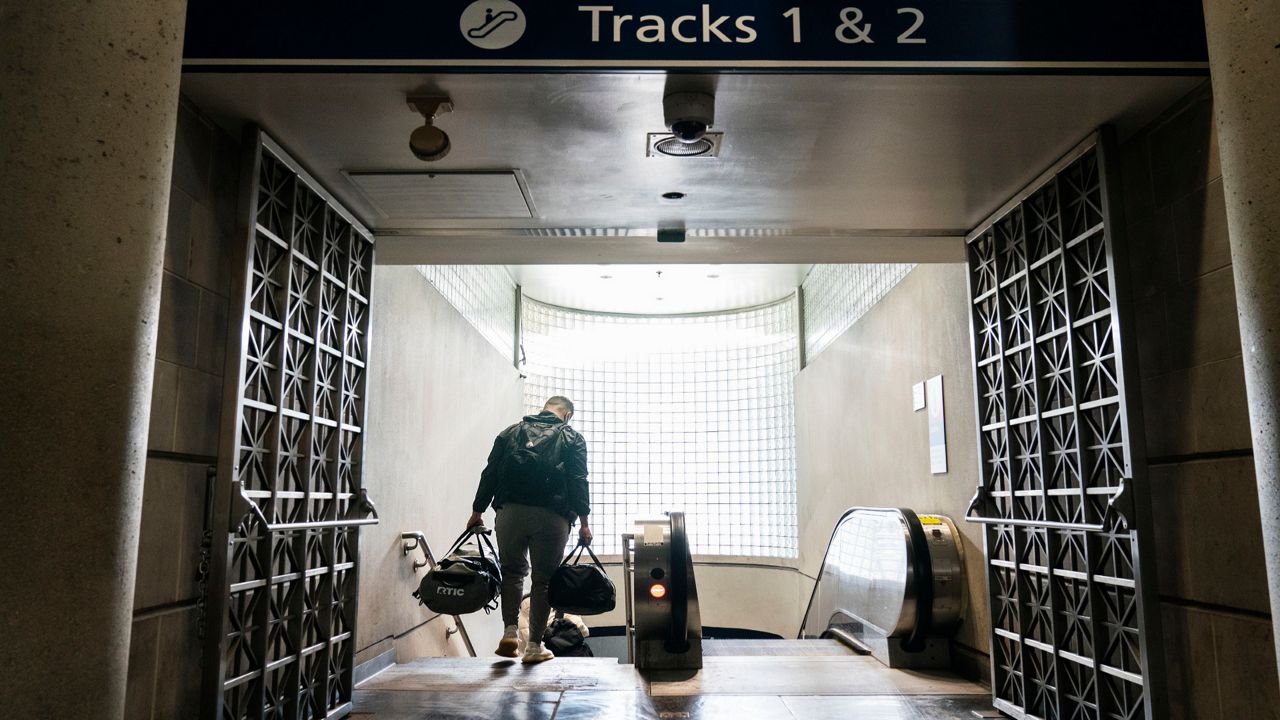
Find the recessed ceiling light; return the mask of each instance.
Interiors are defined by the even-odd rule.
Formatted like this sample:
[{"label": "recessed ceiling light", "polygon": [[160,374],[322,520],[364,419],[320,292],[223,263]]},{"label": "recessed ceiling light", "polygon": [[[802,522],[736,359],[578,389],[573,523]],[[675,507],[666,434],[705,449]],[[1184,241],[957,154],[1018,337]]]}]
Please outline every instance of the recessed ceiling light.
[{"label": "recessed ceiling light", "polygon": [[721,276],[717,274],[710,274],[706,276],[708,277],[706,278],[713,279],[717,279]]},{"label": "recessed ceiling light", "polygon": [[662,198],[668,200],[680,200],[686,197],[686,193],[675,191],[670,192],[662,193]]},{"label": "recessed ceiling light", "polygon": [[612,277],[614,276],[605,274],[600,276],[600,279],[609,280],[607,279],[612,279]]}]

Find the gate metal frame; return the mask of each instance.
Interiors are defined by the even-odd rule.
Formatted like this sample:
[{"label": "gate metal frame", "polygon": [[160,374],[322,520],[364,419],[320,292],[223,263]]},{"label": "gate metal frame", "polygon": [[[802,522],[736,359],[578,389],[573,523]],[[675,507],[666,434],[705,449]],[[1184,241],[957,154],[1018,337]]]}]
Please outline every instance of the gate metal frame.
[{"label": "gate metal frame", "polygon": [[994,705],[1017,718],[1165,718],[1167,703],[1142,416],[1136,358],[1132,356],[1132,303],[1123,240],[1123,218],[1114,131],[1103,127],[1078,145],[966,237],[970,326],[981,479],[966,519],[983,524],[992,626],[991,670]]},{"label": "gate metal frame", "polygon": [[214,496],[213,537],[200,716],[206,720],[260,720],[264,718],[341,718],[350,713],[357,610],[359,526],[377,522],[375,511],[361,485],[374,242],[372,234],[285,151],[258,127],[245,133],[233,298],[218,475]]}]

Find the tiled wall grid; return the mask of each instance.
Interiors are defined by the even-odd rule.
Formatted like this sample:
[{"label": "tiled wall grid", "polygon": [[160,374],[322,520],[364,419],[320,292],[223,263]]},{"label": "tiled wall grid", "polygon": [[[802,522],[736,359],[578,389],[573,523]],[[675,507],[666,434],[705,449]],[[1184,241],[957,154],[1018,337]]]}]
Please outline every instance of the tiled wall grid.
[{"label": "tiled wall grid", "polygon": [[914,264],[842,264],[838,265],[815,265],[803,282],[805,343],[807,360],[812,361],[882,298],[913,268]]},{"label": "tiled wall grid", "polygon": [[568,395],[577,405],[573,424],[588,441],[594,528],[598,547],[604,553],[619,553],[618,537],[636,518],[679,509],[688,514],[693,552],[698,554],[793,558],[797,554],[794,397],[793,379],[799,368],[797,300],[793,297],[768,306],[723,314],[687,316],[624,316],[571,311],[527,300],[523,302],[523,343],[527,354],[525,395],[529,411],[536,412],[550,395]]},{"label": "tiled wall grid", "polygon": [[514,351],[515,316],[516,312],[515,283],[503,266],[454,265],[422,265],[417,269],[483,337],[505,356],[511,357]]}]

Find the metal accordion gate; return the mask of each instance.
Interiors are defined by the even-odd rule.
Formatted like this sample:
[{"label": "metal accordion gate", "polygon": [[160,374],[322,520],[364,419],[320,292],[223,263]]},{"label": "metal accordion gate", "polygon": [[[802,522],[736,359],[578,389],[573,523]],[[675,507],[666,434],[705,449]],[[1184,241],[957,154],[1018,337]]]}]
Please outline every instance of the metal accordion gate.
[{"label": "metal accordion gate", "polygon": [[1151,539],[1141,408],[1137,398],[1136,357],[1127,356],[1130,321],[1126,258],[1116,252],[1120,212],[1113,137],[1106,128],[1086,140],[966,238],[981,480],[967,519],[984,524],[992,634],[991,661],[994,705],[1015,717],[1072,720],[1111,718],[1159,720],[1164,717],[1163,663]]},{"label": "metal accordion gate", "polygon": [[228,381],[219,478],[216,486],[201,714],[207,720],[338,718],[350,713],[356,618],[359,526],[376,522],[376,512],[362,489],[361,475],[370,288],[374,248],[371,234],[271,139],[255,129],[249,133],[242,184],[243,265],[239,266],[239,333],[228,349]]}]

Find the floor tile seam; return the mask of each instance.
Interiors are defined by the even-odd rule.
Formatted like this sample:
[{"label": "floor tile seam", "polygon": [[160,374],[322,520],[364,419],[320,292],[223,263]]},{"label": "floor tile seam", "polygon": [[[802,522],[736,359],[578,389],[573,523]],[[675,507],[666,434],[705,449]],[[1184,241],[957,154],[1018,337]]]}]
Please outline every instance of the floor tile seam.
[{"label": "floor tile seam", "polygon": [[706,691],[695,693],[649,693],[649,697],[730,697],[734,696],[767,697],[897,697],[988,697],[992,694],[986,691],[980,692],[951,691],[923,692],[884,691],[882,688],[875,691],[853,692],[754,692],[732,689],[732,691]]}]

